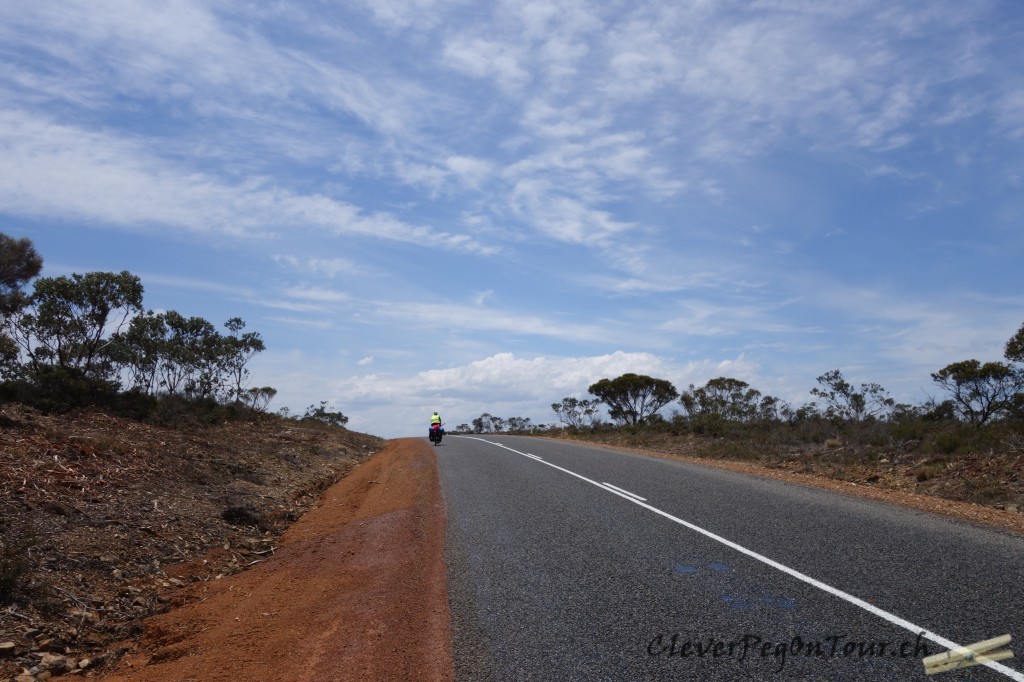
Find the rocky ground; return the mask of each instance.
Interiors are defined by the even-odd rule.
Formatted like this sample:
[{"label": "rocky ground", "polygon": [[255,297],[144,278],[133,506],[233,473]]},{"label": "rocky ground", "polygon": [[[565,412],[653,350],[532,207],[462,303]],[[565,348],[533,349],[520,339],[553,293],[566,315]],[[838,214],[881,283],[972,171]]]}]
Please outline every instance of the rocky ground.
[{"label": "rocky ground", "polygon": [[0,407],[0,680],[42,680],[63,672],[90,677],[106,671],[140,638],[142,618],[165,610],[176,590],[191,585],[212,583],[266,560],[278,550],[280,533],[316,504],[322,492],[384,445],[380,439],[343,429],[270,417],[254,421],[164,429],[95,412],[48,416],[17,405]]}]

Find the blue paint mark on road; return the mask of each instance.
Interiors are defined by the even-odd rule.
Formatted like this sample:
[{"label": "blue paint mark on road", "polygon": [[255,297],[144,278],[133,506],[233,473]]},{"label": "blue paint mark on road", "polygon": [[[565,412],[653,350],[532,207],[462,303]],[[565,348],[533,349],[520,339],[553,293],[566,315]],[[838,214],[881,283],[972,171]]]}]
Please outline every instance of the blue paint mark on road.
[{"label": "blue paint mark on road", "polygon": [[752,607],[753,603],[741,596],[737,595],[726,594],[721,596],[721,601],[725,602],[727,605],[736,610],[745,610]]},{"label": "blue paint mark on road", "polygon": [[[766,606],[787,609],[795,609],[797,603],[792,599],[775,595],[765,594],[752,585],[744,587],[736,585],[736,577],[728,578],[724,577],[716,580],[726,581],[720,586],[727,589],[739,587],[744,594],[727,593],[720,596],[720,601],[735,610],[748,610]],[[701,573],[705,570],[700,566],[688,564],[673,564],[673,576],[687,576]],[[721,562],[712,562],[706,565],[709,571],[720,574],[735,572],[731,565]]]},{"label": "blue paint mark on road", "polygon": [[791,609],[795,607],[795,601],[792,599],[776,596],[765,596],[763,599],[764,603],[783,608]]}]

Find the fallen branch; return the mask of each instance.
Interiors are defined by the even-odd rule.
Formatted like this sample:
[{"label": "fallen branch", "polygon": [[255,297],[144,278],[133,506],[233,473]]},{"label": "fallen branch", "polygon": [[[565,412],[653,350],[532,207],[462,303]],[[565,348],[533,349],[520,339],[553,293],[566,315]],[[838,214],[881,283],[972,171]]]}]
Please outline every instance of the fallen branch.
[{"label": "fallen branch", "polygon": [[23,619],[31,623],[34,621],[31,617],[18,613],[13,606],[7,609],[4,613],[8,615]]}]

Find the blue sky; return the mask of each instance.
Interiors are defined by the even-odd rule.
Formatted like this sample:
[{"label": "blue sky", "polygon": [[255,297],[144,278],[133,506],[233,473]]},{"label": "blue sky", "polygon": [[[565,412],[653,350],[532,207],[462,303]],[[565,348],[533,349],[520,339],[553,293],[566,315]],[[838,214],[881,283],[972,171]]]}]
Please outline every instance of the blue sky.
[{"label": "blue sky", "polygon": [[253,363],[254,383],[279,388],[273,408],[301,409],[325,399],[351,417],[350,427],[387,437],[420,433],[434,408],[453,426],[485,413],[551,422],[550,404],[570,395],[584,397],[591,382],[631,371],[669,379],[680,389],[724,374],[800,404],[820,374],[838,367],[851,382],[879,382],[901,401],[920,402],[937,392],[928,375],[955,360],[1002,358],[1002,346],[1024,320],[1024,7],[1019,2],[850,0],[836,4],[806,0],[652,2],[383,0],[370,2],[193,0],[141,3],[128,0],[8,1],[0,6],[0,232],[32,238],[45,261],[44,275],[127,269],[142,277],[147,307],[202,316],[218,324],[238,314],[269,346]]}]

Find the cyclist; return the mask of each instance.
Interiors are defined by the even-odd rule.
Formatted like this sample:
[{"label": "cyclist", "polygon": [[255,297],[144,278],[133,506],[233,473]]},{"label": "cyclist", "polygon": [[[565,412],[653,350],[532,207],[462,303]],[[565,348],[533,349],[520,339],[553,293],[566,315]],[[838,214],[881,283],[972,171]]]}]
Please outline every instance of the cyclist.
[{"label": "cyclist", "polygon": [[[435,424],[440,425],[442,424],[442,420],[437,411],[434,411],[430,419],[431,426],[429,431],[428,429],[428,437],[433,429]],[[441,427],[441,431],[443,434],[443,427]]]}]

